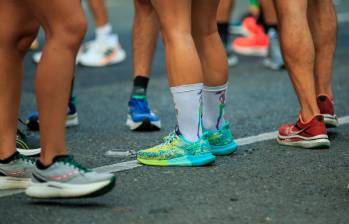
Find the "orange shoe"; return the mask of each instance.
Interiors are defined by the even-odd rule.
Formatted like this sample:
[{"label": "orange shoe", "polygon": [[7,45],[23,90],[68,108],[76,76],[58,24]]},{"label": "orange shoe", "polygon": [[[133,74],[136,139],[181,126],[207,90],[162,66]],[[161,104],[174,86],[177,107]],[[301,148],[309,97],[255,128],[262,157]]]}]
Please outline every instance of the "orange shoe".
[{"label": "orange shoe", "polygon": [[247,18],[244,22],[244,26],[248,29],[251,34],[250,36],[246,37],[240,37],[235,39],[232,44],[232,47],[236,53],[249,56],[267,56],[269,44],[269,39],[268,35],[264,33],[264,31],[263,27],[257,24],[255,19],[253,18]]},{"label": "orange shoe", "polygon": [[245,30],[248,34],[247,36],[249,36],[259,32],[259,29],[261,26],[257,24],[257,21],[255,17],[251,16],[249,17],[247,17],[243,20],[242,25]]}]

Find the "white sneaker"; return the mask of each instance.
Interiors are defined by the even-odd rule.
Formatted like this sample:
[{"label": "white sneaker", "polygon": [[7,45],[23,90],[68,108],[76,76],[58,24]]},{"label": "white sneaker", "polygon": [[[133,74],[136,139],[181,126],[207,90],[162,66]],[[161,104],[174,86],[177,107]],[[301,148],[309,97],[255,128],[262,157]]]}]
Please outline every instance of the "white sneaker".
[{"label": "white sneaker", "polygon": [[87,47],[79,55],[78,61],[81,65],[95,67],[100,67],[114,64],[119,63],[125,60],[126,56],[126,52],[122,48],[120,44],[116,35],[110,35],[107,39],[97,39],[89,43]]},{"label": "white sneaker", "polygon": [[38,51],[40,52],[36,52],[32,55],[32,59],[34,63],[38,64],[40,62],[42,55],[42,51]]}]

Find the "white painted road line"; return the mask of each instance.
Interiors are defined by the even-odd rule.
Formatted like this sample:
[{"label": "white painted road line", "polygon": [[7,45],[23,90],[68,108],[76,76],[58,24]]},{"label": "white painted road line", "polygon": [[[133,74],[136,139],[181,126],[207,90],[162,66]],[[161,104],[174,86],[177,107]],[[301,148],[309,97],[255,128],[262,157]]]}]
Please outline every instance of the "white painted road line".
[{"label": "white painted road line", "polygon": [[132,160],[130,161],[108,165],[96,168],[94,169],[98,172],[118,172],[126,170],[129,170],[138,167],[143,166],[136,160]]},{"label": "white painted road line", "polygon": [[[136,161],[138,160],[132,160],[130,161],[124,162],[108,165],[95,168],[96,172],[113,172],[113,173],[122,171],[129,170],[142,166],[141,164]],[[237,139],[236,138],[236,143],[241,146],[248,145],[255,143],[271,140],[276,138],[278,132],[276,131],[272,131],[274,132],[269,132],[261,134],[254,136]],[[9,196],[17,194],[24,192],[24,190],[8,190],[4,191],[0,191],[0,198],[2,197]],[[339,121],[340,125],[344,125],[349,124],[349,116],[345,116],[340,118],[339,117]]]}]

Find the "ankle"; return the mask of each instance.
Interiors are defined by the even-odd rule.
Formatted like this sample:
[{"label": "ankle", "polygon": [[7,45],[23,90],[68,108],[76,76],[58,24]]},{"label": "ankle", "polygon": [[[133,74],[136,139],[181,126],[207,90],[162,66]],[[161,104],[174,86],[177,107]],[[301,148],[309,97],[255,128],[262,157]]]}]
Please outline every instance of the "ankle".
[{"label": "ankle", "polygon": [[2,164],[6,164],[12,161],[13,159],[18,153],[16,150],[15,152],[9,153],[7,153],[0,155],[0,163]]},{"label": "ankle", "polygon": [[310,112],[306,113],[300,112],[299,117],[300,121],[304,124],[306,124],[310,122],[315,116],[320,115],[320,112],[316,113],[308,113]]}]

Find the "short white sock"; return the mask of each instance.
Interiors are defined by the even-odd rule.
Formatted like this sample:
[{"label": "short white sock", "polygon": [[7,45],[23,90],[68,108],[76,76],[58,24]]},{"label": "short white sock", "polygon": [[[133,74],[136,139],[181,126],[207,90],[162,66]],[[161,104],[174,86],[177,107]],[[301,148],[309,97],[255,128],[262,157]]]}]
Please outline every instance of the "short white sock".
[{"label": "short white sock", "polygon": [[105,39],[110,35],[112,34],[112,27],[110,23],[108,23],[100,27],[96,27],[95,31],[96,35],[96,39]]},{"label": "short white sock", "polygon": [[177,121],[178,127],[183,137],[189,141],[197,141],[199,137],[201,137],[202,132],[201,115],[201,104],[203,83],[198,83],[194,84],[171,87],[171,91],[175,105],[177,116]]},{"label": "short white sock", "polygon": [[205,129],[213,131],[214,130],[218,130],[221,128],[225,121],[224,116],[224,111],[226,96],[227,89],[228,85],[224,84],[225,85],[211,87],[213,86],[204,86],[202,95],[203,99],[203,112],[202,118],[203,122],[203,126]]}]

